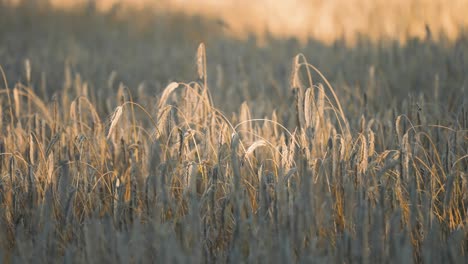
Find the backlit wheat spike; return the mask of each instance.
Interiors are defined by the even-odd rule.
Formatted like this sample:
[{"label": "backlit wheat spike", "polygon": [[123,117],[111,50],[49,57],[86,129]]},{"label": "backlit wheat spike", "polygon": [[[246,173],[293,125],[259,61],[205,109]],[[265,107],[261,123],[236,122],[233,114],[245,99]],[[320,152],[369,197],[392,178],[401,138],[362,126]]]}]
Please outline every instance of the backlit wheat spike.
[{"label": "backlit wheat spike", "polygon": [[27,93],[23,96],[27,96],[31,103],[37,107],[42,113],[42,118],[46,119],[48,123],[53,123],[53,118],[52,120],[51,116],[54,116],[49,113],[49,107],[45,104],[43,100],[36,95],[32,89],[21,89],[23,90],[19,91],[20,93],[24,92]]},{"label": "backlit wheat spike", "polygon": [[88,86],[89,85],[85,82],[81,85],[80,90],[80,94],[85,98],[89,97]]},{"label": "backlit wheat spike", "polygon": [[13,90],[13,95],[15,107],[15,112],[16,118],[19,118],[21,113],[21,104],[19,91],[18,87],[15,87]]},{"label": "backlit wheat spike", "polygon": [[288,157],[289,153],[289,149],[286,144],[285,141],[283,134],[280,140],[280,145],[279,147],[281,151],[281,167],[286,168],[288,168],[288,164],[289,162]]},{"label": "backlit wheat spike", "polygon": [[361,115],[361,117],[359,123],[360,128],[360,132],[363,133],[365,132],[366,123],[366,119],[364,115]]},{"label": "backlit wheat spike", "polygon": [[61,133],[60,131],[54,135],[51,139],[47,147],[45,152],[45,156],[48,157],[51,152],[52,154],[52,149],[55,144],[60,140]]},{"label": "backlit wheat spike", "polygon": [[95,107],[89,100],[87,97],[81,97],[79,98],[80,102],[85,102],[88,107],[88,109],[91,113],[93,120],[93,125],[95,128],[95,132],[98,133],[101,131],[102,127],[101,121],[99,117],[99,115]]},{"label": "backlit wheat spike", "polygon": [[405,133],[402,139],[402,144],[401,146],[403,158],[403,163],[404,175],[405,177],[409,177],[408,172],[409,172],[409,168],[411,156],[411,148],[409,140],[409,136],[408,133]]},{"label": "backlit wheat spike", "polygon": [[361,134],[360,137],[361,142],[360,155],[359,169],[361,173],[365,173],[367,169],[368,161],[368,150],[367,141],[365,136]]},{"label": "backlit wheat spike", "polygon": [[120,118],[121,118],[123,111],[123,107],[121,106],[117,106],[112,116],[111,121],[110,127],[107,135],[107,139],[109,139],[113,133]]},{"label": "backlit wheat spike", "polygon": [[322,84],[319,84],[319,86],[316,104],[317,117],[315,119],[316,125],[315,123],[315,127],[318,131],[319,129],[323,131],[324,125],[326,123],[321,123],[325,121],[324,113],[325,105],[325,92],[324,88]]},{"label": "backlit wheat spike", "polygon": [[249,147],[245,153],[246,158],[247,157],[252,154],[255,150],[256,148],[264,146],[268,146],[268,143],[264,140],[257,140]]},{"label": "backlit wheat spike", "polygon": [[29,59],[26,59],[25,61],[26,77],[28,85],[32,84],[31,83],[31,64]]},{"label": "backlit wheat spike", "polygon": [[[273,125],[273,134],[274,138],[278,139],[280,135],[279,132],[278,127],[277,125]],[[277,111],[275,110],[274,110],[271,117],[272,122],[275,124],[279,123],[277,115]]]},{"label": "backlit wheat spike", "polygon": [[200,80],[204,80],[205,77],[206,79],[206,56],[205,45],[204,43],[200,43],[197,50],[197,68],[198,78],[199,76]]},{"label": "backlit wheat spike", "polygon": [[296,105],[297,123],[298,121],[297,125],[299,129],[306,129],[305,124],[306,126],[306,123],[304,111],[304,92],[301,90],[303,89],[298,89],[296,95]]},{"label": "backlit wheat spike", "polygon": [[314,100],[313,89],[312,88],[308,88],[305,93],[304,104],[304,114],[306,127],[304,128],[308,128],[311,127],[313,123],[316,123],[314,121],[316,117],[314,114],[315,110],[313,107],[315,104]]},{"label": "backlit wheat spike", "polygon": [[29,138],[29,161],[31,164],[35,164],[35,152],[33,135],[34,134],[30,133]]},{"label": "backlit wheat spike", "polygon": [[169,116],[171,107],[169,106],[164,107],[166,108],[160,109],[159,108],[158,115],[157,125],[153,134],[157,138],[161,137],[163,135],[168,135],[167,129],[168,125],[167,125],[170,120]]},{"label": "backlit wheat spike", "polygon": [[293,166],[294,161],[296,153],[296,146],[295,142],[297,131],[296,129],[292,134],[289,140],[288,145],[288,153],[287,158],[288,156],[287,162],[287,166],[288,168]]},{"label": "backlit wheat spike", "polygon": [[371,156],[373,156],[375,151],[375,136],[373,131],[371,130],[373,129],[369,129],[368,131],[368,135],[369,147],[368,154]]},{"label": "backlit wheat spike", "polygon": [[79,132],[82,133],[83,133],[84,129],[83,112],[82,109],[82,105],[80,101],[78,101],[77,104],[77,119],[79,127]]},{"label": "backlit wheat spike", "polygon": [[175,82],[173,82],[168,85],[168,87],[167,85],[163,92],[159,101],[158,108],[160,109],[166,104],[167,100],[172,92],[179,87],[179,83]]},{"label": "backlit wheat spike", "polygon": [[46,167],[46,183],[49,185],[53,183],[54,164],[54,155],[52,154],[47,156]]},{"label": "backlit wheat spike", "polygon": [[249,121],[252,119],[250,109],[247,104],[247,102],[243,102],[240,108],[239,122],[241,123],[240,127],[239,134],[243,136],[243,140],[244,139],[250,142],[254,139],[253,138],[251,132],[253,132],[253,129],[252,122]]},{"label": "backlit wheat spike", "polygon": [[347,146],[344,138],[342,137],[340,137],[340,160],[345,160],[346,156],[346,149],[347,151],[346,146]]},{"label": "backlit wheat spike", "polygon": [[300,66],[299,59],[299,55],[296,55],[293,60],[292,65],[292,69],[290,83],[290,88],[294,90],[295,89],[300,89],[302,88],[302,84],[299,75]]},{"label": "backlit wheat spike", "polygon": [[195,195],[197,191],[197,183],[198,165],[194,162],[192,162],[187,166],[186,171],[186,180],[185,184],[184,193],[186,195]]},{"label": "backlit wheat spike", "polygon": [[401,121],[402,123],[402,115],[398,116],[395,122],[395,127],[398,139],[399,144],[401,144],[403,137],[404,130],[403,132]]}]

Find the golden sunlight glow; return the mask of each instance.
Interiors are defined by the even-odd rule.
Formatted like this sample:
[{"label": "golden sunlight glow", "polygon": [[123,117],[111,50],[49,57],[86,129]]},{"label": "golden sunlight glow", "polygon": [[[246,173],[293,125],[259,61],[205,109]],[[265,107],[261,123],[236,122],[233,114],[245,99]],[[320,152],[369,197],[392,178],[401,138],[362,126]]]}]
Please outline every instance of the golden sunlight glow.
[{"label": "golden sunlight glow", "polygon": [[[138,9],[150,7],[160,12],[166,12],[166,10],[183,12],[190,15],[201,15],[221,20],[226,27],[227,33],[238,36],[244,36],[249,32],[262,36],[266,31],[278,37],[297,37],[304,40],[310,37],[329,43],[340,38],[344,38],[348,41],[353,42],[357,35],[363,35],[375,40],[385,38],[396,39],[404,41],[406,37],[426,37],[426,24],[436,38],[441,34],[450,39],[454,39],[459,33],[461,28],[468,26],[468,19],[466,15],[468,8],[468,1],[460,0],[447,1],[441,0],[395,0],[391,1],[381,0],[333,0],[329,1],[309,0],[294,0],[286,1],[264,0],[260,1],[240,0],[200,0],[196,1],[188,0],[103,0],[95,2],[99,10],[108,10],[118,3]],[[55,7],[68,8],[88,2],[90,0],[50,0]]]}]

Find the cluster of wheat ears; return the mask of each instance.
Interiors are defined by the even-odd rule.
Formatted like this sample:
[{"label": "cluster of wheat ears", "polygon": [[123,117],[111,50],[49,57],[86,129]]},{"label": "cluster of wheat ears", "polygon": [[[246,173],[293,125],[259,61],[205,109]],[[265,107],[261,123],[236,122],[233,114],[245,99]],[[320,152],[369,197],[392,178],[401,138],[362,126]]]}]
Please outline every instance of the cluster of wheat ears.
[{"label": "cluster of wheat ears", "polygon": [[109,98],[109,104],[116,106],[113,114],[106,120],[89,97],[87,84],[66,71],[64,90],[47,103],[32,90],[31,65],[26,62],[26,81],[11,88],[6,81],[0,93],[0,227],[0,260],[23,263],[34,262],[138,263],[147,262],[172,263],[323,263],[327,262],[344,263],[466,263],[468,247],[468,143],[468,116],[465,108],[451,117],[450,125],[431,124],[430,111],[418,109],[399,116],[389,111],[378,116],[365,113],[351,124],[332,87],[324,76],[300,54],[293,61],[290,85],[292,96],[291,115],[275,112],[262,119],[252,118],[249,106],[245,103],[230,117],[215,108],[207,82],[205,45],[200,44],[197,54],[198,80],[190,83],[170,83],[153,106],[144,106],[133,99],[130,90],[121,85],[115,98]]}]

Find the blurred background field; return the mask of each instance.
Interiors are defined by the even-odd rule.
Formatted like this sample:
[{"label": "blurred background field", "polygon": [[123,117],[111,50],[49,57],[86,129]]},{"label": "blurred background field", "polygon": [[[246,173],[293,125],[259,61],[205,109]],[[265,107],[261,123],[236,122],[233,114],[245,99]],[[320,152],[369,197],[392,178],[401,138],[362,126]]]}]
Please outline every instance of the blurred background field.
[{"label": "blurred background field", "polygon": [[[459,35],[468,24],[465,13],[468,8],[468,2],[461,0],[448,1],[436,0],[413,0],[409,1],[397,0],[390,1],[354,0],[349,1],[335,0],[331,1],[309,0],[277,1],[272,0],[254,1],[242,0],[238,1],[230,0],[221,1],[207,0],[194,1],[186,0],[100,0],[95,2],[97,9],[107,11],[113,8],[118,4],[126,8],[130,7],[138,10],[149,9],[162,13],[175,12],[182,12],[188,15],[199,15],[213,19],[221,19],[229,29],[229,33],[237,37],[252,33],[263,36],[267,30],[276,37],[296,37],[303,40],[313,38],[328,43],[343,38],[353,43],[359,34],[374,40],[385,38],[403,41],[409,37],[425,37],[425,25],[429,26],[436,37],[442,34],[453,40]],[[56,8],[70,9],[88,3],[90,0],[51,0],[50,3]]]},{"label": "blurred background field", "polygon": [[466,263],[468,247],[468,97],[467,93],[468,59],[468,1],[411,0],[254,1],[174,0],[94,1],[76,0],[0,0],[0,208],[0,258],[8,262],[119,262],[208,263],[273,262],[406,263]]}]

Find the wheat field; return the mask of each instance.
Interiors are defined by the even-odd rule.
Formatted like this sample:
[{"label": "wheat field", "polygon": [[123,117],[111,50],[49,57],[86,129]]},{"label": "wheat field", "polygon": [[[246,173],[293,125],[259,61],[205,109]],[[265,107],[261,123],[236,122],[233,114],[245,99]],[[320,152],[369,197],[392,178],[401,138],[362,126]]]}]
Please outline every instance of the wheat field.
[{"label": "wheat field", "polygon": [[346,37],[330,40],[310,37],[306,42],[270,33],[261,38],[253,32],[242,39],[227,35],[219,20],[174,11],[156,15],[151,11],[115,7],[103,12],[92,5],[67,10],[56,8],[46,1],[23,1],[14,6],[0,0],[0,259],[2,263],[466,263],[468,259],[468,105],[467,85],[468,39],[460,24],[455,37],[444,36],[423,25],[423,36],[416,38],[408,32],[379,38],[370,34],[356,37],[352,46]]}]

